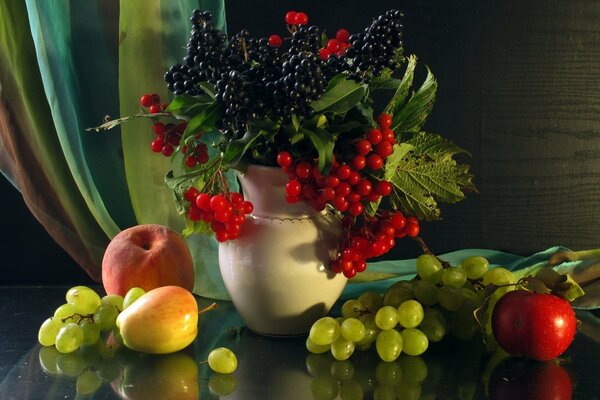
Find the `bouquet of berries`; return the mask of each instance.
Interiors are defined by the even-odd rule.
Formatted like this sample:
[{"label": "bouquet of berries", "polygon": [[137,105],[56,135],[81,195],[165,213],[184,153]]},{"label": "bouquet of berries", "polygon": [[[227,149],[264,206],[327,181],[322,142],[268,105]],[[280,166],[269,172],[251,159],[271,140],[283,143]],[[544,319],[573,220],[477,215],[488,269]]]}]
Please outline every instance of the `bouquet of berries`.
[{"label": "bouquet of berries", "polygon": [[[164,77],[167,87],[175,95],[169,103],[163,103],[157,94],[145,94],[139,101],[144,110],[140,114],[108,122],[95,129],[112,127],[131,118],[153,118],[155,136],[151,150],[171,158],[173,169],[167,174],[166,183],[173,189],[179,210],[188,221],[183,234],[214,233],[219,242],[235,239],[241,234],[245,215],[251,213],[253,206],[239,193],[230,191],[224,172],[231,168],[242,170],[252,164],[280,167],[289,177],[285,193],[287,202],[306,201],[317,210],[328,208],[340,214],[344,231],[339,253],[332,262],[332,270],[350,277],[366,269],[366,259],[380,256],[394,247],[397,238],[419,236],[419,221],[428,221],[440,218],[439,202],[459,202],[467,190],[475,190],[468,166],[457,162],[454,156],[465,151],[440,135],[425,132],[421,129],[434,103],[437,83],[430,71],[419,89],[412,89],[416,57],[403,55],[402,12],[390,10],[374,19],[363,31],[354,33],[342,28],[330,36],[318,26],[310,25],[308,14],[290,11],[285,15],[286,35],[274,34],[267,38],[254,38],[246,29],[229,37],[214,27],[211,13],[195,10],[191,18],[192,30],[183,61],[169,68]],[[375,111],[373,101],[378,95],[389,100],[383,109]]]}]

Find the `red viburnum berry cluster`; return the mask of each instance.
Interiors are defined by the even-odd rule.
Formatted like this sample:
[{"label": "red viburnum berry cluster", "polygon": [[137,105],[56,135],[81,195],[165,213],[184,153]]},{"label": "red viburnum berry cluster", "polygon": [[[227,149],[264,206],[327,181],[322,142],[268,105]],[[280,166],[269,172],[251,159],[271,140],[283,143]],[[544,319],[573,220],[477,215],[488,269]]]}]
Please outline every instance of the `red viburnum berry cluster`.
[{"label": "red viburnum berry cluster", "polygon": [[395,246],[395,240],[406,236],[415,237],[420,233],[419,221],[413,216],[406,217],[399,211],[385,212],[378,216],[370,217],[365,217],[363,225],[359,227],[355,225],[355,219],[345,215],[342,223],[345,233],[344,239],[337,259],[333,260],[331,268],[335,273],[343,273],[346,277],[350,278],[365,270],[367,259],[382,256]]},{"label": "red viburnum berry cluster", "polygon": [[326,60],[332,55],[338,56],[342,56],[346,53],[347,49],[351,46],[349,42],[350,32],[346,29],[339,29],[336,33],[335,38],[332,38],[327,41],[326,46],[320,49],[319,52],[321,59]]},{"label": "red viburnum berry cluster", "polygon": [[245,201],[242,195],[237,192],[231,192],[224,194],[217,194],[211,195],[207,193],[202,193],[194,187],[190,187],[184,194],[185,199],[190,203],[188,211],[188,218],[193,221],[204,221],[210,224],[211,228],[215,233],[217,241],[222,242],[235,239],[239,236],[245,219],[245,214],[250,214],[253,210],[253,206],[251,202]]},{"label": "red viburnum berry cluster", "polygon": [[202,135],[199,134],[194,137],[194,140],[187,145],[182,145],[182,151],[186,156],[185,161],[185,165],[189,168],[193,168],[200,164],[204,164],[207,163],[209,159],[208,148],[206,144],[200,141]]},{"label": "red viburnum berry cluster", "polygon": [[187,123],[185,121],[177,124],[157,122],[153,124],[153,130],[157,137],[152,142],[150,147],[153,152],[160,153],[167,157],[171,156],[176,148],[180,143],[182,135],[186,128]]},{"label": "red viburnum berry cluster", "polygon": [[157,94],[144,94],[140,99],[140,105],[145,108],[148,108],[149,113],[153,114],[158,113],[164,112],[168,105],[167,103],[160,104],[160,96]]},{"label": "red viburnum berry cluster", "polygon": [[[308,24],[308,16],[305,12],[288,11],[285,16],[285,20],[286,24],[292,27],[297,26],[302,26]],[[269,46],[276,47],[280,47],[283,42],[282,36],[276,34],[272,34],[268,39]]]},{"label": "red viburnum berry cluster", "polygon": [[304,199],[311,204],[313,208],[319,211],[324,209],[329,204],[345,215],[344,220],[345,240],[331,268],[337,272],[343,272],[345,276],[352,277],[366,268],[366,259],[383,255],[393,247],[396,239],[404,236],[415,237],[419,232],[419,221],[413,217],[406,218],[400,211],[382,213],[373,217],[364,217],[361,225],[357,218],[363,216],[367,202],[378,202],[383,197],[390,195],[393,189],[391,182],[373,176],[384,167],[386,159],[392,154],[396,136],[391,128],[392,118],[389,114],[381,114],[378,118],[378,127],[370,129],[365,136],[354,143],[354,154],[342,162],[334,161],[328,175],[322,177],[315,162],[304,160],[295,163],[290,152],[282,151],[277,155],[277,162],[289,178],[285,190],[286,199],[290,204]]}]

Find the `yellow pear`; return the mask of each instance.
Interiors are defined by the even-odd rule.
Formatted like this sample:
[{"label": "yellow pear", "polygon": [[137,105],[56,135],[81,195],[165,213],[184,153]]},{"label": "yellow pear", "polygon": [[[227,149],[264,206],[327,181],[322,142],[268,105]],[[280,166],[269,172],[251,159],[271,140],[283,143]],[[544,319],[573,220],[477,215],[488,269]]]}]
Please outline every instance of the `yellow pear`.
[{"label": "yellow pear", "polygon": [[193,342],[197,335],[198,315],[198,307],[195,297],[187,290],[177,286],[164,286],[149,291],[124,310],[118,317],[116,323],[126,347],[136,351],[155,354],[163,354],[176,352],[186,347]]}]

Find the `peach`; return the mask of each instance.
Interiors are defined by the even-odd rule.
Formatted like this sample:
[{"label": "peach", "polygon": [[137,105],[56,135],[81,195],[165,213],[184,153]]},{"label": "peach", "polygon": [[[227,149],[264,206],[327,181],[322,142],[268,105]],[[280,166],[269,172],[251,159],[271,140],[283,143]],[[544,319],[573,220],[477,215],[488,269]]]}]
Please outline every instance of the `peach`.
[{"label": "peach", "polygon": [[192,257],[185,241],[180,234],[165,226],[154,224],[142,224],[123,230],[113,238],[107,247],[102,262],[102,283],[107,293],[124,296],[131,287],[142,287],[146,292],[158,287],[171,285],[180,286],[192,292],[194,284],[194,270]]}]

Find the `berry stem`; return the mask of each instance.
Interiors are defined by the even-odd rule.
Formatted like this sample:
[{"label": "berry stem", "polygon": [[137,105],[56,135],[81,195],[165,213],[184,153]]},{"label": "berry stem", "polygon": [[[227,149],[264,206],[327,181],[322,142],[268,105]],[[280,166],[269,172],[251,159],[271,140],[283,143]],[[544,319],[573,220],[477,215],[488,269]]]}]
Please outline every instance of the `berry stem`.
[{"label": "berry stem", "polygon": [[218,306],[217,304],[213,302],[213,303],[208,306],[203,308],[198,311],[198,314],[202,314],[208,312],[208,311],[212,311],[214,309]]}]

